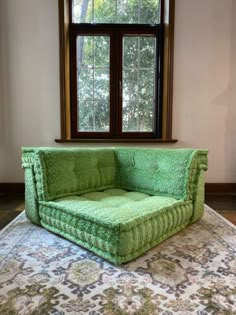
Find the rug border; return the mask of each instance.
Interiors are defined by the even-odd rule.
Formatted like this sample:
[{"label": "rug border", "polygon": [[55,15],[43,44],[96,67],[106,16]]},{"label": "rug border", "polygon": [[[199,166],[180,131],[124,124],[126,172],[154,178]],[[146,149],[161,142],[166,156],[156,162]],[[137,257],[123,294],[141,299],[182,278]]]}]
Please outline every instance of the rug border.
[{"label": "rug border", "polygon": [[205,203],[204,205],[209,211],[214,213],[214,215],[215,215],[226,223],[233,228],[236,229],[236,226],[231,222],[225,218],[215,210],[207,205]]}]

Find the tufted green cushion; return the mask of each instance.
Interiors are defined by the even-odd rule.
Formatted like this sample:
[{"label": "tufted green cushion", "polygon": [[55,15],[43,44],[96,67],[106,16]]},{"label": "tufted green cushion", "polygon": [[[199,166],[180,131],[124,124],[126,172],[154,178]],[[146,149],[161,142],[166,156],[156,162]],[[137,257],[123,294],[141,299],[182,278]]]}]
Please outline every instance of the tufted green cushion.
[{"label": "tufted green cushion", "polygon": [[141,150],[137,148],[121,148],[115,149],[117,166],[117,171],[116,186],[126,189],[140,191],[154,195],[159,195],[170,196],[177,199],[191,199],[194,188],[192,185],[194,184],[196,175],[198,171],[198,166],[201,167],[199,162],[202,161],[205,168],[207,164],[206,151],[187,149],[180,149],[176,150],[166,149],[143,149]]},{"label": "tufted green cushion", "polygon": [[168,197],[154,196],[136,192],[129,192],[119,189],[112,189],[101,192],[97,192],[84,194],[80,196],[72,196],[49,202],[41,201],[39,213],[41,220],[41,224],[52,231],[61,235],[66,234],[68,238],[108,259],[117,264],[123,263],[138,256],[143,253],[148,249],[159,243],[162,239],[172,234],[181,229],[188,224],[192,214],[192,203],[180,201]]},{"label": "tufted green cushion", "polygon": [[[52,200],[64,196],[74,195],[96,190],[101,190],[114,187],[116,171],[114,153],[112,149],[62,149],[36,148],[34,151],[32,161],[34,166],[37,191],[39,200]],[[27,165],[24,158],[29,159],[28,149],[25,149],[25,156],[23,156],[23,166]]]}]

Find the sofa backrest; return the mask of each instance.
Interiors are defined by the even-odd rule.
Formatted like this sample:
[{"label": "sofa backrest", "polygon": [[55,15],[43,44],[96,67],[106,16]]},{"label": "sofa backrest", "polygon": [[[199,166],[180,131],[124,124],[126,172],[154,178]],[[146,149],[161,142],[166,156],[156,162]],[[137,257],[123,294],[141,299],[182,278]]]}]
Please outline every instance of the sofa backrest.
[{"label": "sofa backrest", "polygon": [[171,196],[177,199],[192,199],[193,194],[196,187],[197,175],[201,169],[207,169],[207,150],[179,149],[166,149],[122,148],[116,148],[115,151],[117,171],[116,182],[117,186],[124,189],[138,191],[153,195],[158,195]]},{"label": "sofa backrest", "polygon": [[77,195],[96,190],[103,190],[115,187],[115,180],[116,170],[114,152],[112,149],[76,149],[30,148],[23,148],[23,167],[27,167],[32,163],[35,175],[37,196],[38,200],[43,200],[47,201],[71,195]]},{"label": "sofa backrest", "polygon": [[171,149],[115,148],[79,149],[35,148],[23,148],[23,168],[31,167],[34,178],[33,186],[37,194],[34,199],[48,201],[68,196],[77,195],[98,190],[103,190],[116,187],[143,192],[152,195],[158,195],[169,196],[179,199],[192,199],[197,186],[198,175],[202,169],[207,170],[207,151],[188,149]]}]

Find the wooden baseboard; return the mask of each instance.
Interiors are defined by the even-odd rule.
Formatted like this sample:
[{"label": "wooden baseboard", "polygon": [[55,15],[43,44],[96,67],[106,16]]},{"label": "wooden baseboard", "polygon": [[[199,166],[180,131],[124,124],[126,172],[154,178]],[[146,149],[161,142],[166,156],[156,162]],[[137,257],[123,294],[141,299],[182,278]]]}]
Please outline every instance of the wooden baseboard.
[{"label": "wooden baseboard", "polygon": [[[205,186],[205,192],[208,193],[236,193],[236,183],[206,183]],[[0,183],[0,193],[24,193],[25,189],[25,184],[23,183]]]},{"label": "wooden baseboard", "polygon": [[236,193],[236,183],[206,183],[205,186],[205,192],[208,193]]},{"label": "wooden baseboard", "polygon": [[10,194],[17,193],[24,193],[25,189],[25,184],[23,183],[0,183],[0,193],[6,193]]}]

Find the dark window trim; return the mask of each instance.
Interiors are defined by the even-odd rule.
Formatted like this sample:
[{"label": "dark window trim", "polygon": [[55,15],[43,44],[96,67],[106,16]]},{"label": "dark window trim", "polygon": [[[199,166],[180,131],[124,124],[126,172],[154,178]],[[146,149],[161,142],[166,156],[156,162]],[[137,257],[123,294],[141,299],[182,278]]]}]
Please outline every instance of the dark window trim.
[{"label": "dark window trim", "polygon": [[[163,56],[164,60],[163,67],[163,84],[158,87],[162,92],[163,96],[162,104],[162,112],[158,113],[157,117],[162,124],[162,135],[161,139],[153,138],[155,139],[144,139],[143,134],[140,142],[164,142],[175,142],[177,141],[172,139],[172,109],[173,87],[173,61],[174,39],[174,14],[175,0],[162,0],[163,3],[162,8],[161,17],[164,27],[164,43]],[[80,139],[73,139],[71,133],[71,123],[70,119],[71,115],[70,100],[70,70],[69,66],[70,62],[70,53],[69,55],[70,47],[69,34],[70,4],[70,0],[58,0],[59,12],[59,32],[60,66],[61,109],[61,139],[55,140],[58,142],[79,142]],[[103,142],[105,139],[97,139],[94,137],[88,140],[88,142]],[[116,137],[113,142],[123,141],[123,138]],[[124,143],[133,140],[130,136],[131,139],[124,139]],[[81,139],[83,143],[87,139]],[[108,142],[112,141],[114,139],[108,139]],[[134,139],[134,142],[138,142],[138,139]]]}]

